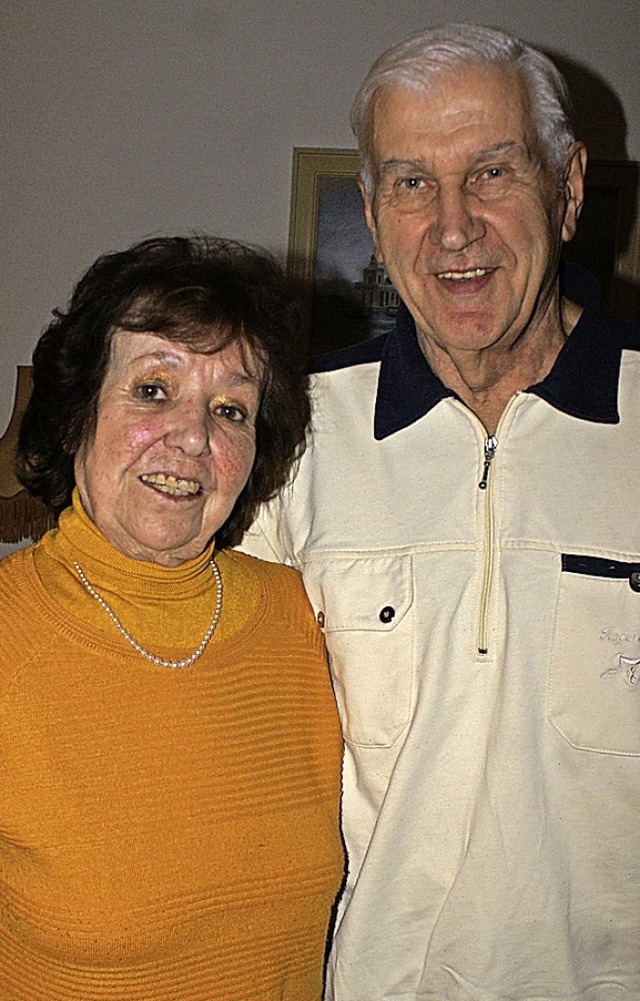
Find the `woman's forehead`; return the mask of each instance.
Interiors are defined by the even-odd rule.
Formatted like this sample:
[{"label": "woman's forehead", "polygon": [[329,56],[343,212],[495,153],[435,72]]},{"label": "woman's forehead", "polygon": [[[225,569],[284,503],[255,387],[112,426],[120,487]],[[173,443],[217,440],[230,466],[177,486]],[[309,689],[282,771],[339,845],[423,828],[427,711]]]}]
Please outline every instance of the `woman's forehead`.
[{"label": "woman's forehead", "polygon": [[221,361],[226,369],[237,372],[238,376],[254,381],[261,381],[264,370],[264,364],[248,340],[243,336],[219,328],[215,331],[210,331],[199,341],[182,341],[178,331],[170,337],[151,331],[134,331],[119,329],[114,333],[111,343],[110,359],[107,372],[136,365],[161,364],[177,370],[189,368],[196,357],[208,359],[216,358]]}]

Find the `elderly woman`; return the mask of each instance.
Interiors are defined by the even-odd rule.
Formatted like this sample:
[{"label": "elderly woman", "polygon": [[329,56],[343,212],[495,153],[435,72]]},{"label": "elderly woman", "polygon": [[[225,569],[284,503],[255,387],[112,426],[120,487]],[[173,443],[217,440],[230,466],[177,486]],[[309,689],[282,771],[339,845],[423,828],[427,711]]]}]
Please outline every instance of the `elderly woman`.
[{"label": "elderly woman", "polygon": [[67,313],[58,313],[34,350],[34,391],[22,427],[19,451],[20,479],[59,516],[56,529],[0,564],[0,982],[0,997],[20,1001],[98,1001],[119,998],[129,1001],[316,1001],[321,995],[323,957],[331,910],[344,871],[338,816],[341,743],[321,637],[296,572],[229,551],[251,521],[255,507],[282,485],[303,441],[309,407],[296,363],[292,308],[279,268],[262,253],[211,239],[155,239],[98,260],[79,282]]}]

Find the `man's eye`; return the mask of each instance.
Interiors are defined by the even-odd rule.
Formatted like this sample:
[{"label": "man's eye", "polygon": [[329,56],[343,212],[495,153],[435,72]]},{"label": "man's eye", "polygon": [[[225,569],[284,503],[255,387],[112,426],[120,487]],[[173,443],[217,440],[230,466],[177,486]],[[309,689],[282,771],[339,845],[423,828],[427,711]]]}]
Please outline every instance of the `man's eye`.
[{"label": "man's eye", "polygon": [[400,181],[400,187],[409,190],[419,190],[423,186],[423,182],[421,178],[417,177],[410,177],[404,178]]},{"label": "man's eye", "polygon": [[499,180],[505,178],[507,174],[507,172],[505,168],[498,166],[491,166],[482,171],[479,175],[479,180]]}]

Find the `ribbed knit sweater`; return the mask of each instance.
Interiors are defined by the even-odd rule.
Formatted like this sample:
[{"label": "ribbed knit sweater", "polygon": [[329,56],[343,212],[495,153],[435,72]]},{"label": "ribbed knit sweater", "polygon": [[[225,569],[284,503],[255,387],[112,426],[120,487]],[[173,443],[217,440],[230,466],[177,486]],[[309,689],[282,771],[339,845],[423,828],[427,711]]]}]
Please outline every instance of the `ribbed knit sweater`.
[{"label": "ribbed knit sweater", "polygon": [[321,994],[323,956],[331,908],[342,877],[344,859],[337,825],[341,742],[322,641],[296,572],[234,553],[216,554],[225,587],[221,622],[200,660],[178,671],[153,664],[130,647],[106,613],[78,581],[74,560],[138,642],[167,659],[186,658],[197,646],[211,619],[216,595],[208,553],[175,569],[132,560],[115,551],[86,516],[76,496],[57,528],[36,545],[10,555],[0,569],[0,1001],[104,1001],[317,1001]]}]

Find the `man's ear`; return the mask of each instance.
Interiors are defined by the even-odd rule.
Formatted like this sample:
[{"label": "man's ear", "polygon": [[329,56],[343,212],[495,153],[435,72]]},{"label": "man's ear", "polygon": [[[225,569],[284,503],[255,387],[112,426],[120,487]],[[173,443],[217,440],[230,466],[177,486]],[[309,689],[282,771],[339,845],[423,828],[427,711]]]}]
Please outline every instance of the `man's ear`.
[{"label": "man's ear", "polygon": [[564,171],[564,197],[565,203],[562,227],[562,239],[566,242],[571,240],[575,234],[579,217],[583,207],[585,178],[587,163],[587,150],[582,142],[574,142],[571,147],[568,154]]},{"label": "man's ear", "polygon": [[377,233],[377,228],[372,199],[367,191],[367,187],[361,173],[359,173],[356,178],[363,201],[364,211],[366,223],[373,239],[375,259],[379,263],[384,263],[383,257],[380,248]]}]

